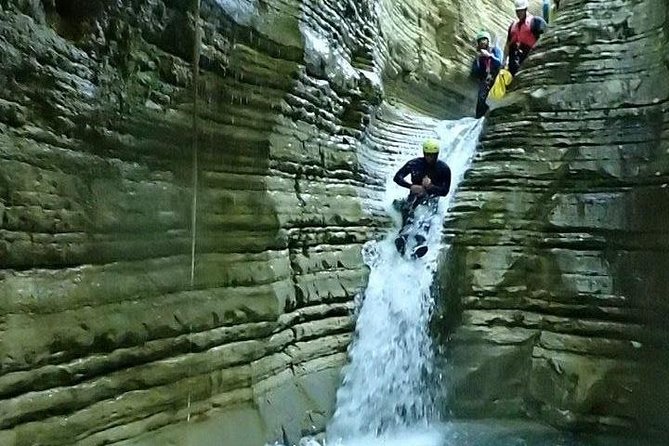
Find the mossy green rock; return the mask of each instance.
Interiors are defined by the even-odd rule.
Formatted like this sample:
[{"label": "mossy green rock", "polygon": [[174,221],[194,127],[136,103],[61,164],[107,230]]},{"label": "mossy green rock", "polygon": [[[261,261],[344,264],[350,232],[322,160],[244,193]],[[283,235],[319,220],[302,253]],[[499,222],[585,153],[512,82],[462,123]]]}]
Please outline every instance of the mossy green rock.
[{"label": "mossy green rock", "polygon": [[502,33],[500,7],[490,1],[478,24],[460,20],[471,1],[268,2],[202,0],[200,13],[201,43],[196,108],[193,99],[193,52],[197,35],[191,2],[172,0],[119,2],[71,0],[10,0],[0,3],[0,409],[0,445],[69,444],[259,444],[276,440],[296,441],[303,434],[322,430],[334,407],[334,395],[353,328],[353,299],[366,282],[360,246],[386,229],[389,220],[378,200],[386,178],[361,152],[391,164],[399,151],[416,151],[415,140],[433,129],[434,121],[423,115],[454,116],[473,110],[474,84],[466,78],[470,60],[469,39],[475,28],[490,25]]},{"label": "mossy green rock", "polygon": [[652,1],[563,1],[555,21],[520,71],[503,105],[491,113],[472,167],[456,197],[446,236],[453,250],[444,267],[440,333],[451,339],[449,362],[455,369],[447,404],[457,416],[529,416],[573,430],[604,430],[664,437],[669,430],[667,368],[669,353],[665,320],[669,304],[666,296],[669,238],[665,223],[669,217],[669,154],[668,134],[669,67],[667,63],[669,14],[666,2]]}]

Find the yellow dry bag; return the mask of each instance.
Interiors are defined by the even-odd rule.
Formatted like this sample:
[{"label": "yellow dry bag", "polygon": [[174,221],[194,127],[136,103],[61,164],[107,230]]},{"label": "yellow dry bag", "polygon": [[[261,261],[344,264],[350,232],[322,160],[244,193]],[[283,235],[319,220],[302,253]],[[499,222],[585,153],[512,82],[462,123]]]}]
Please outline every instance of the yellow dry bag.
[{"label": "yellow dry bag", "polygon": [[512,74],[506,69],[501,69],[498,74],[493,85],[490,90],[488,97],[493,100],[499,100],[503,98],[506,92],[507,87],[511,82],[513,78]]}]

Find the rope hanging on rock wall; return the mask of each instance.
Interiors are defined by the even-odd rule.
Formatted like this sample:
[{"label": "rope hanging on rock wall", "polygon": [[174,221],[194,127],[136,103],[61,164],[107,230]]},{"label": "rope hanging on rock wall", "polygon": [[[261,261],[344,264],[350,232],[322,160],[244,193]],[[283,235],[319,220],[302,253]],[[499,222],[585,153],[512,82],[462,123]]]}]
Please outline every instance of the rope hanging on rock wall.
[{"label": "rope hanging on rock wall", "polygon": [[[192,195],[191,212],[191,254],[190,277],[190,289],[193,290],[195,286],[195,264],[197,225],[198,171],[198,92],[199,77],[200,45],[201,38],[200,27],[199,22],[200,18],[201,0],[193,0],[193,10],[192,15],[194,34],[192,76],[192,98],[193,102],[192,119],[192,187],[193,191]],[[191,416],[191,392],[189,388],[187,407],[187,420],[189,423]],[[189,334],[192,334],[192,321],[189,327]],[[190,377],[190,369],[188,374]]]}]

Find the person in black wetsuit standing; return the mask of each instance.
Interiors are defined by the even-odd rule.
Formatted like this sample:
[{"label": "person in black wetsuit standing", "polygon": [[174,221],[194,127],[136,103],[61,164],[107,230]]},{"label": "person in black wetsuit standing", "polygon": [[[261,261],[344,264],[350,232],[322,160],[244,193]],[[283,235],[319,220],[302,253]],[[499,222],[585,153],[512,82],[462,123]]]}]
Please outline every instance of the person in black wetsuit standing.
[{"label": "person in black wetsuit standing", "polygon": [[[423,143],[423,156],[410,160],[398,170],[394,177],[394,183],[409,189],[409,196],[404,200],[396,201],[394,204],[402,214],[402,229],[395,241],[398,250],[403,256],[408,235],[404,231],[405,227],[412,222],[413,212],[418,205],[426,204],[435,208],[439,198],[447,195],[450,189],[451,177],[451,170],[445,162],[438,160],[439,150],[439,142],[430,138]],[[415,234],[417,245],[413,253],[413,257],[422,257],[427,251],[426,240],[423,234]],[[411,182],[404,180],[410,174]]]}]

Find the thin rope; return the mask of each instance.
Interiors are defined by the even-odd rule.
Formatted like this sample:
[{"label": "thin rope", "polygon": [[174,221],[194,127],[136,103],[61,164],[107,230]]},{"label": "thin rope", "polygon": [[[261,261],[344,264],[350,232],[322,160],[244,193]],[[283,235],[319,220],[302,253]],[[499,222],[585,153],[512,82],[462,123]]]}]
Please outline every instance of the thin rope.
[{"label": "thin rope", "polygon": [[[193,190],[191,216],[191,254],[190,277],[190,289],[194,291],[195,285],[195,268],[197,211],[198,189],[198,101],[199,69],[201,39],[199,19],[200,21],[201,0],[194,0],[194,6],[193,11],[194,33],[193,60],[192,73],[192,92],[193,96],[192,125],[192,186]],[[187,422],[190,422],[191,416],[191,406],[192,392],[189,387],[187,407]],[[189,327],[189,334],[192,335],[193,328],[191,320]],[[192,353],[192,344],[189,343],[189,352]],[[191,373],[191,366],[189,365],[188,377],[190,377]]]}]

